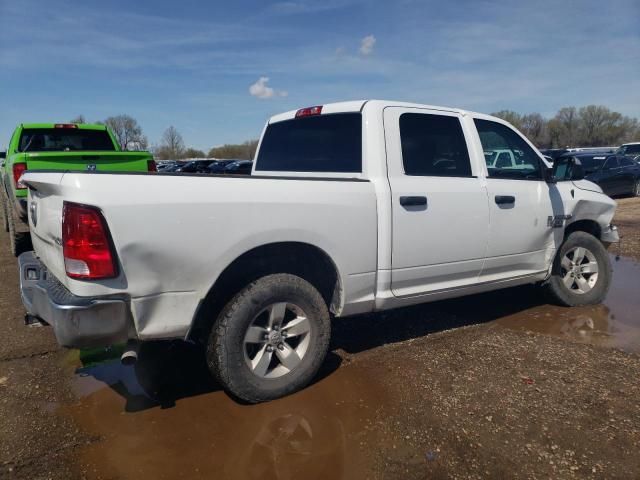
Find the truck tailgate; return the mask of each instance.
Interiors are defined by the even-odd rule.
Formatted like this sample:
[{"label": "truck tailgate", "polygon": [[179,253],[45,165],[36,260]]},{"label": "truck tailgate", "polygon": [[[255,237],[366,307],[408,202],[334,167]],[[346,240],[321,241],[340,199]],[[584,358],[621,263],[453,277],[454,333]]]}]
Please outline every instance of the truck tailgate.
[{"label": "truck tailgate", "polygon": [[153,158],[148,152],[131,152],[127,151],[121,152],[107,152],[71,151],[67,152],[56,151],[54,152],[32,152],[26,154],[27,170],[61,170],[84,171],[88,170],[107,171],[147,171],[148,168],[147,161]]}]

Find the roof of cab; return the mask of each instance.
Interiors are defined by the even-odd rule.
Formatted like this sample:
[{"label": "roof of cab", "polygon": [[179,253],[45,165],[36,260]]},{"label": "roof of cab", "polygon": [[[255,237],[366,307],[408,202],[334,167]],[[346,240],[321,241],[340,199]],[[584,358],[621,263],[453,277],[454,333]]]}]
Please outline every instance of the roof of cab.
[{"label": "roof of cab", "polygon": [[[359,100],[322,104],[322,114],[356,112],[361,111],[367,105],[380,109],[393,106],[412,108],[417,108],[439,110],[458,113],[463,115],[468,114],[474,114],[476,113],[456,108],[430,105],[397,101],[381,100],[369,99],[371,100]],[[297,110],[291,110],[286,112],[272,116],[269,120],[269,124],[295,118]],[[306,108],[313,105],[309,105],[301,108]]]},{"label": "roof of cab", "polygon": [[24,129],[53,129],[57,125],[76,125],[78,129],[97,130],[106,130],[106,126],[101,124],[76,123],[70,122],[60,122],[56,123],[22,123],[21,126]]}]

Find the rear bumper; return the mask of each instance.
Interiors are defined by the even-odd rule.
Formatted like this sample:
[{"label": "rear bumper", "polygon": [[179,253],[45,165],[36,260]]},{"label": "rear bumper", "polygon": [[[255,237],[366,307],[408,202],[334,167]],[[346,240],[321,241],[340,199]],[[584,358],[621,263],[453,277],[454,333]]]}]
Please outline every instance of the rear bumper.
[{"label": "rear bumper", "polygon": [[80,297],[73,295],[52,275],[48,274],[47,270],[33,252],[25,252],[19,256],[20,286],[22,301],[28,314],[52,326],[58,343],[65,347],[80,348],[103,347],[122,342],[135,337],[128,300],[126,298]]}]

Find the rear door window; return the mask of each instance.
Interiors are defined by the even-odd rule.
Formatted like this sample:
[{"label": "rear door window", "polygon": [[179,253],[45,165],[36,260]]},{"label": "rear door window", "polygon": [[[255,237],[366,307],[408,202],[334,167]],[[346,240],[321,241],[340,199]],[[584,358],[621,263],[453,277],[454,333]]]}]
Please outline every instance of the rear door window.
[{"label": "rear door window", "polygon": [[402,157],[405,174],[411,176],[471,177],[471,168],[469,155],[460,121],[457,117],[451,116],[417,113],[405,113],[400,116],[400,130],[402,150]]},{"label": "rear door window", "polygon": [[329,114],[299,118],[270,124],[265,131],[256,161],[256,171],[306,172],[349,173],[360,173],[362,169],[362,120],[361,113],[351,113]]}]

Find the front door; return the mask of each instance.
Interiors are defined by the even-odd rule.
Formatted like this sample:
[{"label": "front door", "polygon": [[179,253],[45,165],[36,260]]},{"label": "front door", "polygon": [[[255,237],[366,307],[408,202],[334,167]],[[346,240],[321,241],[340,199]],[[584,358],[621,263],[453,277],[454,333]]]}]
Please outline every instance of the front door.
[{"label": "front door", "polygon": [[530,145],[515,131],[507,125],[483,118],[475,118],[474,121],[483,150],[511,150],[515,162],[511,164],[488,166],[486,181],[489,201],[490,221],[487,256],[480,281],[493,281],[528,275],[545,271],[548,265],[548,257],[552,255],[555,247],[554,224],[561,226],[565,208],[562,202],[562,197],[556,185],[547,183],[544,179],[544,169],[546,165]]},{"label": "front door", "polygon": [[475,283],[483,265],[487,243],[489,212],[486,190],[477,176],[478,165],[471,163],[467,133],[458,113],[445,111],[398,107],[385,108],[384,119],[388,174],[391,189],[392,227],[392,290],[394,295],[404,297],[451,289]]}]

